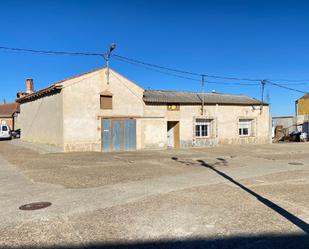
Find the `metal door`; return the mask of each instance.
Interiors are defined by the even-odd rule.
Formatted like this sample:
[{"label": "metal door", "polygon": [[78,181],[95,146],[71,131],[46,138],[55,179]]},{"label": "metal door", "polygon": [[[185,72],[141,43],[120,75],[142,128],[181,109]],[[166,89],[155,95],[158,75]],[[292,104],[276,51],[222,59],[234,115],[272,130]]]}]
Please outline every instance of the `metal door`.
[{"label": "metal door", "polygon": [[103,151],[107,152],[111,151],[111,137],[112,133],[111,128],[111,120],[107,119],[103,119],[102,122],[102,126],[103,130],[102,135],[102,145]]},{"label": "metal door", "polygon": [[130,119],[124,121],[124,150],[135,150],[136,148],[136,120]]},{"label": "metal door", "polygon": [[113,149],[114,151],[118,151],[122,150],[123,145],[122,140],[123,142],[123,132],[122,134],[123,126],[123,121],[112,121],[112,129],[113,145]]},{"label": "metal door", "polygon": [[114,119],[102,119],[102,150],[105,152],[111,151],[132,150],[136,150],[136,120],[132,119],[112,120]]}]

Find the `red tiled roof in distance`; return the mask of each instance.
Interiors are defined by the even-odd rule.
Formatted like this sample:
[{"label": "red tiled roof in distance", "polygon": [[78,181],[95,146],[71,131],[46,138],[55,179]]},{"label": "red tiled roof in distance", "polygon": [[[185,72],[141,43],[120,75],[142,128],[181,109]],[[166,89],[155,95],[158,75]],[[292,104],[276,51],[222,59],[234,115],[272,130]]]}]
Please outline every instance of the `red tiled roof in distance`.
[{"label": "red tiled roof in distance", "polygon": [[20,111],[19,107],[19,103],[14,102],[12,103],[1,105],[0,106],[0,117],[12,117],[16,112],[19,113]]}]

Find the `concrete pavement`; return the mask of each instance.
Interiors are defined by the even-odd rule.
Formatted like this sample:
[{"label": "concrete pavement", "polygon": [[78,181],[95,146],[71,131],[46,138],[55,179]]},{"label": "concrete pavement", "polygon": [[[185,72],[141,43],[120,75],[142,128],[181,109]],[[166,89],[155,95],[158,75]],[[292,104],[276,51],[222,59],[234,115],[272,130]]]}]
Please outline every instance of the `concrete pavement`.
[{"label": "concrete pavement", "polygon": [[[261,151],[263,147],[240,148],[237,156],[227,156],[226,151],[234,153],[235,149],[217,148],[212,151],[206,150],[187,151],[150,152],[154,156],[150,159],[145,160],[142,154],[117,154],[113,160],[109,154],[109,161],[101,161],[104,165],[110,162],[111,166],[102,166],[100,171],[108,171],[113,164],[129,165],[121,170],[128,170],[136,166],[141,171],[145,168],[146,173],[140,172],[140,177],[132,180],[119,177],[119,181],[104,183],[98,179],[99,184],[67,186],[66,181],[56,179],[53,184],[51,176],[46,183],[42,172],[48,173],[53,166],[48,155],[41,155],[40,164],[46,162],[48,171],[36,171],[30,163],[33,159],[24,157],[23,164],[18,164],[20,158],[10,156],[16,149],[9,144],[0,146],[0,179],[1,183],[0,194],[0,230],[1,234],[0,245],[6,246],[52,246],[69,245],[83,247],[95,243],[117,243],[143,241],[203,238],[228,238],[232,236],[270,234],[287,235],[306,235],[306,231],[272,207],[268,207],[254,196],[245,191],[228,179],[201,164],[198,160],[202,160],[219,171],[279,206],[299,219],[305,224],[309,224],[308,199],[307,189],[309,185],[308,156],[303,152],[306,148],[302,146],[285,148],[280,159],[277,147],[266,148],[257,154],[253,151]],[[22,211],[18,209],[19,205],[37,201],[51,201],[53,206],[35,211]],[[86,167],[88,171],[92,170],[91,165],[100,165],[101,160],[94,160]],[[62,162],[67,163],[68,158],[72,158],[71,154],[61,154]],[[25,149],[19,155],[37,155],[32,151]],[[61,160],[55,162],[55,171],[60,170]],[[82,165],[80,173],[82,181],[85,170]],[[153,168],[154,175],[150,176],[147,167]],[[291,160],[303,165],[290,165]],[[39,178],[31,177],[39,172]],[[155,167],[161,168],[159,175]],[[291,156],[287,156],[286,150],[290,151]],[[239,242],[239,247],[244,246],[243,242]],[[81,154],[75,157],[90,156]],[[77,167],[72,163],[72,170]],[[226,155],[223,159],[222,154]]]}]

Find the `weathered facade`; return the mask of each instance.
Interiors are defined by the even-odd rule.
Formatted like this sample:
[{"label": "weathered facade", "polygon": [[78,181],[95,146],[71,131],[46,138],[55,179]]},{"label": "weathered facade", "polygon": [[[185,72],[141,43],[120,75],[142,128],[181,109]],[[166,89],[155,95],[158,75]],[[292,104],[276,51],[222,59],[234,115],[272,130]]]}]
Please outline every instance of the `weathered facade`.
[{"label": "weathered facade", "polygon": [[297,100],[295,104],[296,105],[297,115],[309,115],[309,94],[305,94],[305,95]]},{"label": "weathered facade", "polygon": [[295,103],[296,118],[295,124],[297,128],[297,130],[304,132],[309,133],[309,94],[305,94],[305,95],[298,99]]},{"label": "weathered facade", "polygon": [[[144,149],[157,149],[171,147],[186,147],[225,144],[266,143],[271,142],[271,120],[268,105],[255,99],[240,95],[229,95],[213,93],[201,93],[145,90],[115,71],[104,68],[58,82],[40,91],[25,95],[17,100],[21,105],[21,111],[20,120],[23,140],[33,142],[50,144],[61,148],[65,151],[110,151]],[[109,80],[106,79],[109,73]]]}]

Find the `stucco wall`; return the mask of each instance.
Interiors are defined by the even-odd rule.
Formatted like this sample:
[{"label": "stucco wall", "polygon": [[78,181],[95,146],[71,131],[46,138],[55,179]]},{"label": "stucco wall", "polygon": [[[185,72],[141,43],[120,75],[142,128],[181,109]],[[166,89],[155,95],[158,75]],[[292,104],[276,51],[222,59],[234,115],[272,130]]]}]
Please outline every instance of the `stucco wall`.
[{"label": "stucco wall", "polygon": [[30,102],[24,103],[20,105],[20,113],[18,119],[19,125],[21,129],[21,140],[37,143],[41,143],[53,145],[59,147],[63,147],[63,120],[62,97],[62,92],[54,95],[44,97]]},{"label": "stucco wall", "polygon": [[[168,111],[166,105],[146,105],[143,101],[143,89],[131,81],[110,69],[109,85],[106,78],[107,69],[104,68],[64,81],[62,87],[61,93],[36,100],[21,105],[21,112],[19,120],[22,131],[22,140],[33,142],[51,144],[63,147],[64,151],[101,151],[101,118],[136,118],[136,136],[137,149],[152,148],[167,148],[167,121],[179,121],[180,147],[203,146],[209,146],[219,144],[270,143],[270,115],[268,105],[260,112],[260,106],[247,106],[205,105],[205,118],[211,119],[211,136],[207,138],[195,138],[194,133],[194,120],[201,117],[201,105],[181,105],[179,111]],[[239,137],[238,132],[238,122],[240,118],[246,118],[254,120],[254,135],[250,137]],[[104,91],[113,94],[113,108],[109,110],[100,110],[100,95]]]},{"label": "stucco wall", "polygon": [[[101,69],[74,79],[66,81],[62,90],[64,98],[63,109],[64,107],[64,145],[65,151],[101,151],[101,121],[102,117],[106,118],[113,117],[133,117],[137,119],[137,149],[141,148],[141,123],[138,119],[142,117],[144,104],[142,100],[143,89],[129,80],[112,70],[110,70],[110,77],[109,84],[107,84],[106,73],[106,69]],[[100,110],[100,93],[107,91],[113,94],[113,106],[112,110]]]},{"label": "stucco wall", "polygon": [[[201,118],[201,106],[184,105],[180,106],[180,111],[168,111],[166,105],[146,105],[144,115],[147,116],[156,116],[158,119],[151,119],[143,121],[144,126],[148,126],[148,129],[144,129],[143,136],[143,147],[147,148],[149,147],[154,148],[167,147],[167,138],[166,125],[167,121],[180,121],[180,141],[181,147],[200,146],[210,146],[218,144],[236,144],[259,143],[270,143],[270,115],[268,106],[264,106],[262,111],[260,111],[259,106],[253,107],[249,106],[217,105],[205,106],[205,115],[203,118],[211,119],[211,136],[208,138],[196,138],[194,135],[194,122],[195,118]],[[253,135],[249,137],[240,137],[238,133],[238,121],[243,118],[252,119],[253,121]],[[162,135],[158,135],[160,130]]]},{"label": "stucco wall", "polygon": [[309,98],[307,97],[305,98],[300,98],[298,101],[298,115],[308,115],[309,113]]}]

